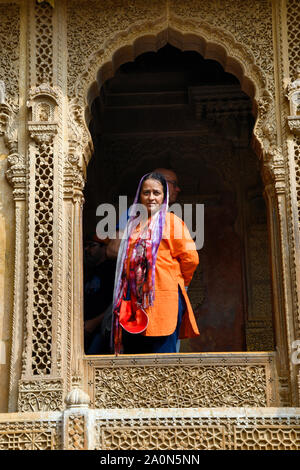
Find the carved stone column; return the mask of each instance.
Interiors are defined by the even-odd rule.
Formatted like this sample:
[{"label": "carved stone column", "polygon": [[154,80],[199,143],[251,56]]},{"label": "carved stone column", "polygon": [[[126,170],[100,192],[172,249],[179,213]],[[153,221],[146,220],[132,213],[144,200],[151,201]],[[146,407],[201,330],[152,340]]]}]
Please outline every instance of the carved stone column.
[{"label": "carved stone column", "polygon": [[91,138],[85,126],[82,108],[76,101],[69,102],[68,113],[68,153],[65,161],[64,170],[64,209],[66,229],[65,245],[67,250],[68,276],[67,290],[68,294],[68,302],[67,306],[69,335],[71,341],[69,355],[70,353],[70,371],[71,377],[79,377],[83,379],[84,371],[83,358],[84,354],[83,325],[83,258],[82,235],[82,214],[84,201],[83,192],[85,177],[87,163],[91,155],[92,147]]},{"label": "carved stone column", "polygon": [[266,157],[262,171],[265,187],[265,197],[267,201],[270,236],[271,240],[271,246],[273,290],[274,323],[276,339],[277,365],[278,381],[280,400],[282,406],[288,406],[291,402],[292,386],[291,381],[294,376],[289,357],[291,335],[289,321],[290,312],[292,305],[290,297],[290,283],[289,274],[284,268],[288,254],[288,231],[286,217],[287,206],[286,199],[286,191],[284,159],[280,151],[274,151]]},{"label": "carved stone column", "polygon": [[82,216],[84,173],[87,161],[86,148],[89,152],[89,137],[84,120],[83,108],[67,102],[67,64],[65,60],[67,23],[65,15],[66,2],[38,2],[31,0],[28,4],[28,66],[27,121],[27,175],[26,188],[27,236],[24,243],[25,259],[25,297],[23,319],[23,343],[18,336],[16,343],[22,356],[19,384],[14,377],[14,387],[18,387],[18,411],[53,411],[64,409],[64,396],[72,387],[72,376],[82,375],[83,341],[82,304]]},{"label": "carved stone column", "polygon": [[62,408],[62,379],[59,375],[59,317],[60,313],[54,308],[57,304],[54,281],[55,271],[55,258],[58,254],[55,239],[54,221],[55,215],[55,200],[57,196],[55,192],[55,137],[58,129],[57,118],[57,110],[59,102],[59,93],[47,84],[43,84],[30,90],[28,105],[30,116],[28,123],[28,130],[31,140],[29,147],[29,214],[28,267],[27,292],[25,309],[25,332],[23,352],[22,377],[19,386],[19,401],[18,406],[20,411],[37,411],[51,409],[56,410]]},{"label": "carved stone column", "polygon": [[288,124],[291,131],[296,135],[300,136],[300,66],[297,69],[297,76],[295,80],[288,85],[287,90],[287,96],[289,100],[290,106],[290,114],[288,118]]},{"label": "carved stone column", "polygon": [[12,193],[14,201],[15,237],[15,253],[14,276],[14,297],[12,317],[12,336],[10,362],[10,371],[9,410],[14,410],[14,404],[17,393],[17,377],[20,367],[21,346],[19,340],[22,322],[23,307],[24,277],[24,270],[23,272],[24,261],[25,241],[24,234],[26,231],[26,202],[27,170],[24,155],[19,151],[18,140],[18,107],[8,102],[5,92],[5,86],[4,82],[0,82],[1,93],[0,100],[0,137],[2,134],[8,151],[6,176],[13,189]]},{"label": "carved stone column", "polygon": [[66,357],[63,349],[64,337],[62,281],[62,189],[63,176],[62,172],[63,130],[63,93],[59,68],[54,60],[61,60],[55,40],[58,27],[58,13],[48,3],[31,1],[28,4],[28,63],[29,67],[27,103],[27,194],[26,201],[27,221],[25,247],[25,297],[23,321],[22,363],[18,391],[18,410],[22,412],[31,411],[51,411],[61,410],[64,406],[63,401],[65,382]]}]

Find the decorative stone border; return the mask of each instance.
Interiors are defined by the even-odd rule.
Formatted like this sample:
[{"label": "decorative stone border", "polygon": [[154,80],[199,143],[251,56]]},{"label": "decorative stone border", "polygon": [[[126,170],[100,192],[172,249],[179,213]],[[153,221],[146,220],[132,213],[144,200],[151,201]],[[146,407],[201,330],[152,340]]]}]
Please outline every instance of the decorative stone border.
[{"label": "decorative stone border", "polygon": [[138,357],[125,356],[91,357],[85,359],[88,379],[88,391],[94,408],[182,408],[199,407],[264,406],[268,407],[278,405],[278,385],[275,380],[276,372],[274,360],[276,353],[197,353],[199,354],[145,355]]},{"label": "decorative stone border", "polygon": [[0,414],[0,450],[88,450],[253,450],[299,450],[300,424],[300,408],[226,408],[152,409],[92,410],[84,405],[80,407],[71,405],[66,411],[51,413],[15,413],[10,415]]}]

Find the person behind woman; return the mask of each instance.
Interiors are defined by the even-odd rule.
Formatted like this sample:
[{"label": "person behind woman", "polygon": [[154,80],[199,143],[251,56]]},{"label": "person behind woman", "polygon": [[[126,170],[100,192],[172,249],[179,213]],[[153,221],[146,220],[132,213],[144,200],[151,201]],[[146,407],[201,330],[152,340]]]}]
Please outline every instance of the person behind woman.
[{"label": "person behind woman", "polygon": [[177,339],[198,336],[199,332],[186,289],[199,262],[198,254],[194,243],[184,222],[174,214],[168,212],[168,187],[165,179],[161,174],[153,172],[143,176],[140,182],[121,243],[118,255],[115,279],[113,306],[113,330],[115,354],[120,352],[132,354],[145,353],[175,353]]}]

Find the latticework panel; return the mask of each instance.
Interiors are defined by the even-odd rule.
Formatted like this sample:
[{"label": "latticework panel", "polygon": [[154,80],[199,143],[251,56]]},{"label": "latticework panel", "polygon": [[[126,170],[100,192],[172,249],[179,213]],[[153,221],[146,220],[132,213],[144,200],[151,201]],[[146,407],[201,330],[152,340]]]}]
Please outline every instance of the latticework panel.
[{"label": "latticework panel", "polygon": [[25,430],[23,431],[0,431],[0,450],[53,450],[53,434],[51,430]]},{"label": "latticework panel", "polygon": [[36,75],[37,85],[46,82],[51,85],[53,85],[53,35],[52,12],[51,6],[44,2],[40,4],[36,4],[35,10],[36,32]]},{"label": "latticework panel", "polygon": [[292,80],[295,79],[297,68],[300,64],[299,62],[300,52],[300,30],[299,26],[300,22],[300,9],[299,0],[287,0],[287,20],[288,46],[289,66],[290,76]]},{"label": "latticework panel", "polygon": [[51,420],[43,420],[40,414],[34,415],[31,413],[28,419],[16,415],[14,420],[11,415],[0,414],[0,450],[52,450],[61,448],[62,444],[61,439],[61,430],[60,432],[61,420],[60,415],[53,416]]},{"label": "latticework panel", "polygon": [[294,418],[259,416],[247,417],[242,414],[234,416],[214,415],[213,412],[208,414],[206,409],[202,416],[195,417],[162,417],[150,418],[142,415],[138,418],[123,417],[123,419],[109,418],[96,420],[96,435],[95,448],[110,450],[194,450],[296,450],[300,449],[299,438],[299,416]]},{"label": "latticework panel", "polygon": [[33,321],[32,367],[34,375],[51,373],[52,331],[52,294],[53,262],[53,153],[52,144],[40,146],[40,153],[36,155],[36,159],[35,172],[36,176],[35,199],[35,222],[34,245],[34,294]]},{"label": "latticework panel", "polygon": [[300,437],[300,426],[291,427],[289,426],[259,426],[252,428],[241,428],[237,427],[235,430],[235,448],[238,450],[295,450],[299,449]]},{"label": "latticework panel", "polygon": [[148,427],[146,426],[141,429],[138,427],[123,427],[118,430],[114,428],[104,427],[101,431],[101,437],[103,449],[118,449],[123,450],[138,449],[157,450],[188,449],[203,450],[207,449],[216,450],[224,450],[224,427],[204,426],[185,427],[165,426],[158,426]]}]

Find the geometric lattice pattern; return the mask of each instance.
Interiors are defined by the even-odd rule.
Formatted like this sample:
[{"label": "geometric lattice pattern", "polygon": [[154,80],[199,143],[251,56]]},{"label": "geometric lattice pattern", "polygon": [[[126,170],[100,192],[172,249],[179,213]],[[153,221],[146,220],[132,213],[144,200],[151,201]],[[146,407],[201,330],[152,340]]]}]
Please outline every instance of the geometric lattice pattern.
[{"label": "geometric lattice pattern", "polygon": [[41,4],[36,4],[35,9],[36,33],[36,52],[37,56],[36,71],[37,83],[38,85],[47,81],[48,84],[53,85],[53,44],[52,40],[53,36],[52,13],[52,8],[46,3]]},{"label": "geometric lattice pattern", "polygon": [[[51,374],[52,332],[52,300],[53,278],[53,148],[52,143],[42,141],[38,147],[35,165],[35,218],[34,241],[34,287],[32,341],[32,375]],[[35,4],[36,50],[36,84],[46,83],[51,86],[53,82],[53,29],[52,18],[53,10],[47,3]]]},{"label": "geometric lattice pattern", "polygon": [[82,415],[70,415],[68,419],[68,449],[73,450],[82,450],[86,447],[85,436],[85,417]]},{"label": "geometric lattice pattern", "polygon": [[0,421],[0,450],[48,450],[52,449],[83,450],[88,448],[98,450],[300,450],[300,417],[299,412],[287,408],[286,416],[270,415],[264,414],[263,410],[258,408],[251,411],[247,417],[243,412],[231,409],[229,413],[219,410],[215,412],[211,410],[194,410],[192,414],[187,411],[181,412],[177,409],[177,417],[172,416],[165,410],[159,415],[156,410],[143,411],[134,413],[125,410],[121,419],[120,413],[113,412],[106,416],[104,410],[85,410],[84,415],[77,411],[69,415],[59,413],[51,415],[47,421],[39,421],[38,414],[33,421],[33,414],[28,415],[28,420]]},{"label": "geometric lattice pattern", "polygon": [[95,449],[116,450],[182,450],[186,449],[209,450],[300,450],[300,429],[299,416],[294,418],[262,417],[248,417],[242,416],[226,417],[226,413],[216,416],[210,415],[195,417],[167,417],[147,418],[143,416],[136,418],[124,417],[123,419],[103,418],[96,421],[97,429],[95,445]]},{"label": "geometric lattice pattern", "polygon": [[224,449],[224,427],[208,427],[202,426],[200,427],[155,427],[151,428],[143,427],[141,430],[139,427],[135,428],[126,427],[118,429],[112,428],[106,428],[102,429],[102,441],[103,449],[108,449],[129,450],[134,449],[145,450],[169,450],[176,449],[180,450],[189,449],[205,450],[203,449],[220,450]]},{"label": "geometric lattice pattern", "polygon": [[[286,416],[264,414],[263,409],[253,409],[247,417],[243,412],[231,409],[229,413],[219,410],[215,412],[211,410],[194,410],[192,414],[187,411],[181,412],[177,409],[177,417],[172,416],[165,410],[159,415],[156,410],[143,411],[134,413],[125,410],[121,419],[120,413],[113,412],[106,416],[105,410],[85,410],[84,415],[77,411],[69,415],[59,413],[48,416],[49,420],[43,421],[36,416],[34,421],[32,414],[28,415],[28,420],[0,421],[0,450],[37,450],[64,449],[72,450],[87,449],[89,440],[90,449],[103,450],[300,450],[300,415],[298,411],[287,408]],[[64,433],[65,439],[61,440]]]},{"label": "geometric lattice pattern", "polygon": [[29,430],[27,431],[0,431],[0,450],[49,450],[53,449],[53,434],[51,430]]},{"label": "geometric lattice pattern", "polygon": [[32,357],[32,371],[34,375],[41,374],[50,374],[51,370],[52,334],[52,304],[53,260],[53,153],[52,144],[44,144],[39,147],[40,153],[36,155],[35,178],[36,176],[35,199],[35,223],[34,246],[34,295],[33,318]]},{"label": "geometric lattice pattern", "polygon": [[254,428],[235,428],[235,449],[240,450],[300,450],[300,426],[292,427],[285,426],[277,427],[258,426]]},{"label": "geometric lattice pattern", "polygon": [[287,21],[288,47],[289,69],[290,76],[291,80],[296,79],[296,73],[297,69],[300,65],[300,26],[300,7],[299,0],[287,0]]}]

